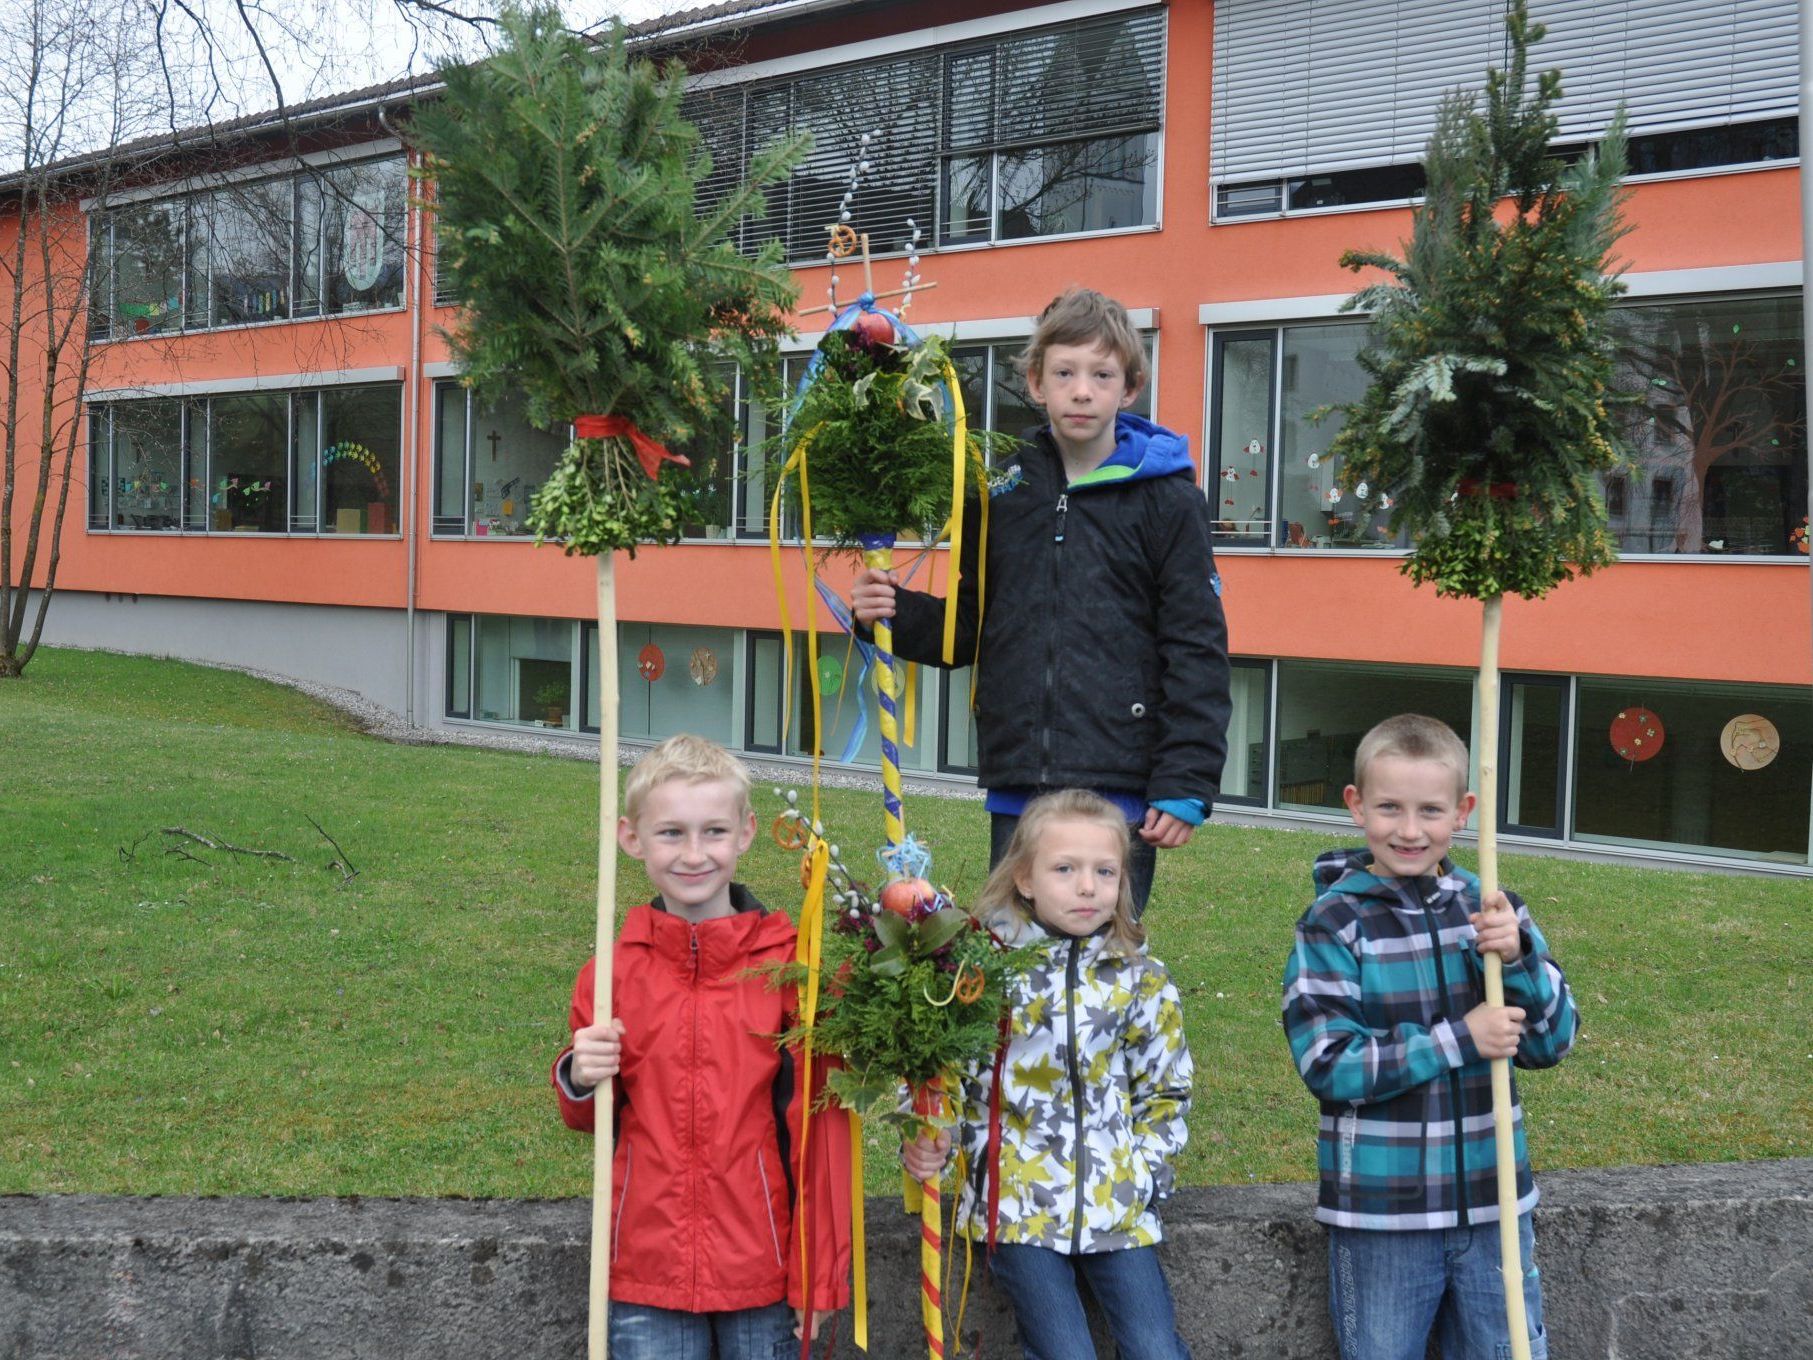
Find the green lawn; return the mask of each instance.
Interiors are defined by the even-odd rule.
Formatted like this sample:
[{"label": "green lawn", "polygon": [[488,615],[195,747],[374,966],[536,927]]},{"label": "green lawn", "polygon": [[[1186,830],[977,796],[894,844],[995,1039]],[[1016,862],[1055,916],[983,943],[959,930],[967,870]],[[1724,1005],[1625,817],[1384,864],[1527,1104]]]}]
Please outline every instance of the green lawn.
[{"label": "green lawn", "polygon": [[[0,689],[0,1192],[571,1196],[588,1193],[588,1150],[560,1125],[545,1069],[561,1043],[571,978],[591,947],[597,767],[584,763],[457,748],[392,746],[358,734],[322,705],[247,677],[169,662],[49,650]],[[1505,878],[1528,896],[1579,996],[1586,1032],[1570,1061],[1524,1085],[1538,1167],[1806,1156],[1813,1143],[1813,1006],[1806,881],[1646,871],[1511,856]],[[1191,1182],[1309,1179],[1313,1172],[1313,1105],[1293,1073],[1278,1023],[1278,977],[1321,836],[1212,826],[1163,862],[1150,920],[1154,947],[1182,984],[1199,1078],[1182,1174]],[[936,847],[939,877],[972,893],[985,863],[984,815],[973,801],[909,799],[908,822]],[[773,905],[797,904],[797,860],[762,838],[744,876]],[[165,854],[161,828],[180,825],[243,846],[287,851],[295,864],[193,849],[206,863]],[[877,797],[828,790],[826,816],[846,845],[880,830]],[[334,835],[359,871],[345,884],[309,815]],[[625,860],[623,902],[646,892],[638,866]],[[872,1188],[894,1184],[889,1162],[871,1164]],[[779,803],[761,790],[764,824]]]}]

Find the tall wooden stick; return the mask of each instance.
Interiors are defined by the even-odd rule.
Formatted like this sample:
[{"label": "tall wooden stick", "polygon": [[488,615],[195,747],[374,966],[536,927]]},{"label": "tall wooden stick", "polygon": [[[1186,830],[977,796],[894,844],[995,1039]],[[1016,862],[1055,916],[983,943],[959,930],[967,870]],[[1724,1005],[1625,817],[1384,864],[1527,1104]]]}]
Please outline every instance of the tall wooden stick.
[{"label": "tall wooden stick", "polygon": [[[614,933],[618,804],[618,654],[614,594],[614,552],[597,554],[597,580],[600,773],[598,876],[593,1018],[597,1024],[611,1019],[613,1004],[612,950]],[[606,1360],[609,1300],[612,1172],[614,1156],[614,1081],[608,1077],[594,1092],[595,1120],[592,1223],[588,1315],[588,1360]]]},{"label": "tall wooden stick", "polygon": [[[1529,1360],[1530,1354],[1518,1227],[1516,1166],[1509,1059],[1492,1059],[1491,1068],[1501,1261],[1512,1360]],[[1481,907],[1498,889],[1497,838],[1500,681],[1499,671],[1502,595],[1484,599],[1479,682],[1479,819],[1478,840]],[[1484,959],[1486,1003],[1492,1006],[1505,1005],[1501,960],[1497,954],[1489,952]]]}]

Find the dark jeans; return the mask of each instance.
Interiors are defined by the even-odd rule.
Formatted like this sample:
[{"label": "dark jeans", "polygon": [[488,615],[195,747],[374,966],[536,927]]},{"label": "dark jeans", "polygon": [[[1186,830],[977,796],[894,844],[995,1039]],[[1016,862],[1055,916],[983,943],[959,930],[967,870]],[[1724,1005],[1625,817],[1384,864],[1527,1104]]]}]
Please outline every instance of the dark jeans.
[{"label": "dark jeans", "polygon": [[[1155,873],[1157,850],[1139,836],[1137,825],[1129,825],[1130,843],[1128,876],[1136,920],[1143,915],[1151,890]],[[1020,819],[1015,814],[991,813],[990,870],[999,864],[1005,853]]]},{"label": "dark jeans", "polygon": [[1104,1311],[1120,1360],[1189,1360],[1190,1350],[1176,1330],[1173,1301],[1153,1247],[1067,1255],[1040,1246],[998,1245],[989,1262],[995,1281],[1011,1301],[1026,1360],[1096,1360],[1079,1290],[1085,1284]]},{"label": "dark jeans", "polygon": [[[1330,1307],[1342,1360],[1422,1360],[1432,1330],[1438,1333],[1445,1360],[1507,1360],[1511,1356],[1497,1222],[1487,1222],[1468,1228],[1399,1231],[1329,1228]],[[1525,1212],[1518,1221],[1531,1360],[1546,1360],[1548,1349],[1530,1216]]]}]

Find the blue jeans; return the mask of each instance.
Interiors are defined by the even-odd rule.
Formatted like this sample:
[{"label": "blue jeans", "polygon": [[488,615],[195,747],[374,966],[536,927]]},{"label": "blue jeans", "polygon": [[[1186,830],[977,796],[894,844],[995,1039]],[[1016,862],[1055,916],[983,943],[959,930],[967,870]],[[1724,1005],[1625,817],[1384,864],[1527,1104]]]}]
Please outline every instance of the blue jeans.
[{"label": "blue jeans", "polygon": [[1012,1304],[1026,1360],[1096,1360],[1078,1286],[1086,1284],[1105,1314],[1121,1360],[1189,1360],[1190,1351],[1176,1330],[1173,1302],[1153,1247],[1069,1255],[1031,1245],[1000,1245],[990,1258],[992,1274]]},{"label": "blue jeans", "polygon": [[612,1360],[712,1360],[715,1342],[717,1360],[797,1360],[800,1342],[794,1335],[795,1315],[785,1301],[764,1307],[712,1313],[693,1313],[612,1301],[609,1312],[608,1349]]},{"label": "blue jeans", "polygon": [[[1342,1360],[1422,1360],[1431,1331],[1438,1328],[1443,1360],[1510,1360],[1497,1222],[1466,1227],[1412,1232],[1329,1228],[1330,1306]],[[1534,1264],[1532,1224],[1526,1212],[1518,1221],[1531,1360],[1547,1360],[1538,1269]]]}]

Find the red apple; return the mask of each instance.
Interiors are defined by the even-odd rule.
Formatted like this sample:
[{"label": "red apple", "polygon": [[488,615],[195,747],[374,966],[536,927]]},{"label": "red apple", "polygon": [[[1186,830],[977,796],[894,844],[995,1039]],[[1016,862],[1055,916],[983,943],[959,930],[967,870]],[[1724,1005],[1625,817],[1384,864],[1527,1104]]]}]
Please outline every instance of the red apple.
[{"label": "red apple", "polygon": [[888,318],[876,312],[868,311],[860,311],[850,325],[851,331],[869,344],[892,345],[896,340],[895,330]]},{"label": "red apple", "polygon": [[887,884],[881,891],[880,902],[884,909],[904,918],[908,917],[916,904],[922,901],[930,901],[936,892],[926,880],[918,878],[896,880]]}]

